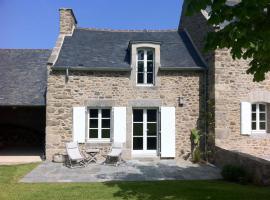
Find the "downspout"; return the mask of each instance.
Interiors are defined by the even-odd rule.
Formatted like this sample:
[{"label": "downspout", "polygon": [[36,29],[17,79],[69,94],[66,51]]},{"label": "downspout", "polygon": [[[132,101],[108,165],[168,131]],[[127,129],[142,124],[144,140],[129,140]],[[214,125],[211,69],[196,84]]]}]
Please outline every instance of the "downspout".
[{"label": "downspout", "polygon": [[208,68],[206,68],[204,72],[204,116],[205,114],[204,121],[204,145],[205,157],[206,161],[208,161],[207,146],[207,133],[208,115],[207,105],[208,99],[208,92],[207,88],[208,84],[207,78],[208,72]]}]

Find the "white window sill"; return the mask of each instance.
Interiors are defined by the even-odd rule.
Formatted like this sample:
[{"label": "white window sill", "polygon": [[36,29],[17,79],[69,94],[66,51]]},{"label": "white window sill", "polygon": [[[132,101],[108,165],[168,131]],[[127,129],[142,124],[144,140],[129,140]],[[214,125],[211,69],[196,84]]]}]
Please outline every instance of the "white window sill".
[{"label": "white window sill", "polygon": [[87,140],[87,143],[111,143],[111,140],[109,139],[90,139],[92,140]]},{"label": "white window sill", "polygon": [[152,84],[136,84],[136,86],[141,87],[154,87],[156,85]]},{"label": "white window sill", "polygon": [[251,134],[267,134],[265,130],[257,130],[259,131],[253,130],[255,131],[251,131]]}]

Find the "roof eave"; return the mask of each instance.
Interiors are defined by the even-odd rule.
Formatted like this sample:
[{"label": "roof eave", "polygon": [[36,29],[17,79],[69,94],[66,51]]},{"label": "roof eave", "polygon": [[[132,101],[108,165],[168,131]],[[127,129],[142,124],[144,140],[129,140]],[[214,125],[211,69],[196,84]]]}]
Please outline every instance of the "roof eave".
[{"label": "roof eave", "polygon": [[69,69],[67,70],[78,71],[131,71],[131,68],[126,68],[128,67],[123,68],[122,66],[122,68],[116,67],[83,67],[79,66],[71,67],[58,66],[54,66],[53,65],[52,70],[61,71],[61,70],[65,70]]},{"label": "roof eave", "polygon": [[199,67],[195,66],[197,67],[159,67],[159,70],[164,71],[204,71],[207,69],[204,67]]}]

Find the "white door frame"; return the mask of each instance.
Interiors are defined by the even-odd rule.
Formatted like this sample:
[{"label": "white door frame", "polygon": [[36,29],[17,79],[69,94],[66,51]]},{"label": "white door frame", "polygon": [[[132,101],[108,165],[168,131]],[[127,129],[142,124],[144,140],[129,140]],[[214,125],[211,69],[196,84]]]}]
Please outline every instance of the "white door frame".
[{"label": "white door frame", "polygon": [[[158,109],[154,108],[133,108],[132,113],[132,156],[135,157],[157,157],[158,153],[158,126]],[[133,110],[143,110],[143,150],[133,150],[133,125],[134,123],[133,118]],[[147,121],[147,110],[156,110],[156,121],[152,123],[156,123],[156,136],[152,136],[155,137],[156,137],[156,142],[157,142],[155,150],[147,150],[147,123],[151,123]]]}]

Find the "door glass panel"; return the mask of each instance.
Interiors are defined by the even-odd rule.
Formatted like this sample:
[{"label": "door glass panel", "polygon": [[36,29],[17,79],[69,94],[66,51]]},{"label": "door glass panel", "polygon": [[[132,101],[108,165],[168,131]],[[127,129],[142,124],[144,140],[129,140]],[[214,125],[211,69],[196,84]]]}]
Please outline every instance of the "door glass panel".
[{"label": "door glass panel", "polygon": [[156,150],[157,148],[157,138],[155,137],[148,137],[147,140],[147,150]]},{"label": "door glass panel", "polygon": [[143,150],[143,137],[134,137],[133,140],[133,150]]},{"label": "door glass panel", "polygon": [[135,109],[137,110],[133,110],[133,121],[136,122],[143,122],[143,110],[141,109]]},{"label": "door glass panel", "polygon": [[110,109],[102,109],[102,118],[110,118]]},{"label": "door glass panel", "polygon": [[150,122],[156,122],[157,121],[156,116],[157,118],[156,113],[158,111],[154,110],[147,110],[147,121]]},{"label": "door glass panel", "polygon": [[158,124],[154,123],[148,123],[147,126],[147,136],[154,136],[158,134],[156,134],[157,128],[156,124],[157,125]]},{"label": "door glass panel", "polygon": [[136,136],[143,136],[143,123],[134,123],[133,126],[133,135]]}]

